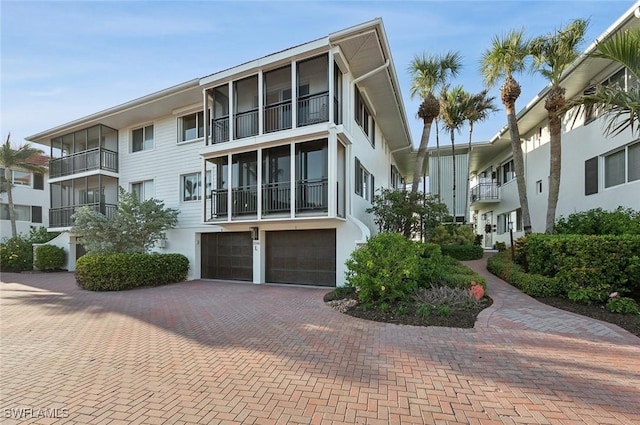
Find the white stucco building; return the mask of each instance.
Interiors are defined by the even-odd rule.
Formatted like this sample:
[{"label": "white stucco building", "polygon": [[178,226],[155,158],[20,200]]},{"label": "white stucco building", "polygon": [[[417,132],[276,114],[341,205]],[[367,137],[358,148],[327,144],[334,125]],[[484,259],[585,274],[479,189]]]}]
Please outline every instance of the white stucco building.
[{"label": "white stucco building", "polygon": [[[402,98],[382,21],[378,19],[202,78],[195,79],[31,136],[27,140],[51,146],[55,159],[51,160],[49,228],[60,231],[70,230],[72,213],[80,206],[89,205],[109,216],[116,206],[118,185],[145,198],[155,198],[180,211],[178,227],[167,233],[168,240],[156,249],[161,252],[179,252],[189,257],[191,268],[188,277],[339,286],[343,284],[346,259],[357,244],[376,231],[372,217],[365,212],[377,187],[400,186],[413,167],[414,154]],[[67,232],[55,242],[70,251],[68,267],[71,271],[81,251],[81,242]]]},{"label": "white stucco building", "polygon": [[[562,132],[561,182],[556,217],[599,207],[610,211],[620,206],[640,211],[640,146],[637,128],[634,134],[629,130],[613,137],[604,135],[604,118],[595,110],[573,110],[565,115]],[[470,222],[475,223],[477,233],[484,235],[484,246],[491,247],[497,242],[506,242],[509,246],[509,225],[513,228],[515,238],[524,235],[508,129],[504,127],[489,143],[474,143],[469,156],[471,189],[467,199],[470,204]],[[526,105],[517,115],[524,153],[527,193],[533,232],[544,232],[547,207],[550,154],[547,115],[544,104],[548,86]],[[620,84],[624,89],[639,84],[626,70],[608,60],[587,57],[594,49],[598,41],[594,41],[566,72],[560,84],[566,88],[566,98],[570,99],[580,95],[598,83]],[[640,2],[638,2],[614,23],[597,40],[603,40],[615,33],[640,26],[640,20],[637,16]]]}]

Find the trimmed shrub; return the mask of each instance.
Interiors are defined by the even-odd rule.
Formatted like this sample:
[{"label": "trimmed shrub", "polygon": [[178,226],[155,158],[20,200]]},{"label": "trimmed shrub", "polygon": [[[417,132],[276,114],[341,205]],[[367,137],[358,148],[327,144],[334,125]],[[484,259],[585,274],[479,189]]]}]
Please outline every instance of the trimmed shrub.
[{"label": "trimmed shrub", "polygon": [[629,292],[640,288],[640,235],[607,235],[603,236],[585,235],[545,235],[537,234],[528,236],[526,240],[526,261],[530,272],[556,278],[564,287],[567,292],[573,289],[586,288],[596,292],[598,298],[605,299],[612,291]]},{"label": "trimmed shrub", "polygon": [[640,310],[637,303],[632,298],[615,296],[609,299],[606,304],[606,308],[610,311],[614,313],[627,314],[640,314]]},{"label": "trimmed shrub", "polygon": [[452,257],[444,256],[441,261],[444,272],[441,279],[440,284],[453,287],[457,287],[465,289],[469,289],[474,284],[480,285],[486,290],[486,279]]},{"label": "trimmed shrub", "polygon": [[366,244],[352,252],[350,257],[347,261],[346,285],[355,288],[361,302],[374,305],[394,303],[405,299],[412,294],[418,284],[425,249],[422,244],[406,239],[402,235],[394,233],[381,233],[368,240]]},{"label": "trimmed shrub", "polygon": [[31,242],[21,236],[16,236],[18,237],[11,238],[0,244],[0,269],[4,272],[20,272],[33,269],[33,250]]},{"label": "trimmed shrub", "polygon": [[445,305],[451,308],[459,308],[464,309],[477,307],[479,303],[479,298],[476,298],[467,291],[461,288],[454,288],[446,286],[435,286],[430,288],[420,288],[414,295],[414,301],[420,305],[437,309],[442,306]]},{"label": "trimmed shrub", "polygon": [[570,214],[567,218],[561,217],[555,222],[555,232],[559,234],[607,235],[614,235],[631,234],[640,235],[640,212],[627,208],[619,207],[613,211],[609,211],[598,208],[572,214]]},{"label": "trimmed shrub", "polygon": [[76,279],[78,286],[84,289],[96,291],[114,291],[149,286],[158,286],[182,281],[186,279],[189,267],[189,261],[183,254],[176,254],[114,253],[116,254],[88,254],[81,257],[76,264]]},{"label": "trimmed shrub", "polygon": [[445,244],[472,245],[476,243],[476,234],[471,226],[459,225],[440,225],[435,227],[432,235],[429,240],[429,242],[442,245]]},{"label": "trimmed shrub", "polygon": [[511,261],[510,256],[507,252],[502,252],[489,257],[487,264],[487,269],[492,273],[516,287],[532,297],[552,297],[566,294],[562,285],[557,279],[535,274],[527,273],[518,265]]},{"label": "trimmed shrub", "polygon": [[45,271],[46,270],[59,270],[64,266],[65,254],[64,249],[53,245],[42,245],[36,247],[35,252],[34,266],[39,270]]},{"label": "trimmed shrub", "polygon": [[464,244],[466,245],[450,244],[441,244],[442,253],[450,256],[458,260],[462,261],[480,259],[484,256],[484,250],[481,246],[477,245],[472,245]]}]

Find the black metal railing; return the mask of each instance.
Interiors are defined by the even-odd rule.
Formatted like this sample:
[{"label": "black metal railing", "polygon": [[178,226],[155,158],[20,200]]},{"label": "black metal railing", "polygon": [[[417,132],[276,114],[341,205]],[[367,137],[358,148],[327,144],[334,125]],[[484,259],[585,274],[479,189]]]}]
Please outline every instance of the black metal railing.
[{"label": "black metal railing", "polygon": [[118,153],[107,149],[99,148],[95,148],[88,150],[50,160],[49,165],[49,177],[54,178],[84,172],[99,169],[115,172],[118,172]]},{"label": "black metal railing", "polygon": [[329,96],[328,92],[324,92],[305,96],[299,98],[297,104],[298,108],[297,111],[297,118],[298,126],[303,126],[323,122],[327,122],[329,118],[328,113],[328,108]]},{"label": "black metal railing", "polygon": [[232,212],[232,216],[247,215],[253,215],[257,214],[257,186],[250,186],[246,187],[232,188],[232,201],[233,205]]},{"label": "black metal railing", "polygon": [[264,131],[265,133],[289,129],[292,127],[292,104],[291,100],[285,101],[269,105],[264,108]]},{"label": "black metal railing", "polygon": [[298,181],[296,185],[296,212],[312,211],[316,211],[320,210],[324,211],[328,210],[328,178],[322,178],[320,179],[308,179]]},{"label": "black metal railing", "polygon": [[211,191],[210,206],[210,212],[211,210],[210,219],[226,218],[228,214],[228,189],[217,189]]},{"label": "black metal railing", "polygon": [[212,143],[215,144],[229,141],[229,119],[228,115],[222,117],[216,118],[211,121],[211,127]]},{"label": "black metal railing", "polygon": [[500,197],[499,188],[496,183],[480,183],[472,188],[470,191],[470,203],[485,201],[499,201]]},{"label": "black metal railing", "polygon": [[262,184],[262,212],[264,215],[280,213],[290,212],[291,200],[291,187],[290,182],[280,182],[276,183]]},{"label": "black metal railing", "polygon": [[89,207],[98,212],[104,215],[108,218],[111,218],[117,206],[114,204],[100,202],[90,203],[57,208],[51,208],[49,211],[49,227],[69,227],[73,225],[72,217],[78,208],[85,206]]},{"label": "black metal railing", "polygon": [[234,131],[234,139],[239,139],[247,137],[254,136],[258,134],[258,109],[254,109],[249,111],[238,113],[235,114],[234,119],[235,124]]}]

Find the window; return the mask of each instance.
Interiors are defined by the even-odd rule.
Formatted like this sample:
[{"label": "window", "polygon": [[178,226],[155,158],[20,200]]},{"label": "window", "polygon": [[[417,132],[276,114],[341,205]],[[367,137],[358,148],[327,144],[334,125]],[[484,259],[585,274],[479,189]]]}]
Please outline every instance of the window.
[{"label": "window", "polygon": [[516,178],[515,169],[513,160],[511,160],[506,163],[502,165],[502,183],[506,183]]},{"label": "window", "polygon": [[34,173],[34,179],[33,188],[37,190],[44,190],[44,175],[40,173]]},{"label": "window", "polygon": [[[26,172],[14,170],[11,170],[11,182],[13,185],[24,186],[31,186],[31,172]],[[0,177],[4,178],[5,172],[5,168],[0,168]]]},{"label": "window", "polygon": [[131,184],[131,192],[135,193],[136,196],[140,202],[153,198],[153,180],[146,180],[148,181],[137,182]]},{"label": "window", "polygon": [[585,196],[593,194],[598,193],[598,157],[593,157],[585,162]]},{"label": "window", "polygon": [[403,184],[403,181],[401,176],[397,168],[393,165],[391,165],[391,174],[390,172],[391,177],[390,186],[395,189],[401,189]]},{"label": "window", "polygon": [[194,113],[184,116],[179,119],[179,129],[180,135],[178,140],[181,142],[193,140],[204,137],[204,114],[201,110],[201,112]]},{"label": "window", "polygon": [[538,193],[542,193],[542,180],[538,180],[536,183],[536,192]]},{"label": "window", "polygon": [[369,201],[373,200],[374,188],[374,177],[365,169],[356,157],[355,164],[355,193],[361,196],[365,199]]},{"label": "window", "polygon": [[[18,205],[14,204],[14,213],[16,221],[31,221],[31,207],[26,205]],[[9,205],[4,203],[0,203],[0,219],[5,220],[10,220],[9,211]]]},{"label": "window", "polygon": [[640,141],[628,147],[628,182],[640,180]]},{"label": "window", "polygon": [[371,191],[369,200],[372,202],[375,196],[375,179],[373,175],[371,173],[370,180],[370,189]]},{"label": "window", "polygon": [[132,152],[137,152],[145,150],[149,150],[153,148],[154,129],[154,125],[149,125],[144,127],[133,130],[132,135]]},{"label": "window", "polygon": [[621,184],[625,182],[625,176],[626,172],[625,163],[625,150],[621,150],[619,151],[604,157],[605,175],[605,188],[606,188]]},{"label": "window", "polygon": [[201,173],[192,173],[181,176],[182,194],[182,201],[185,202],[192,201],[196,201],[201,199]]},{"label": "window", "polygon": [[356,87],[355,112],[355,120],[359,125],[368,137],[373,147],[375,147],[375,121],[364,101],[364,99],[360,91]]},{"label": "window", "polygon": [[42,207],[40,206],[32,206],[31,209],[31,221],[34,223],[42,223]]}]

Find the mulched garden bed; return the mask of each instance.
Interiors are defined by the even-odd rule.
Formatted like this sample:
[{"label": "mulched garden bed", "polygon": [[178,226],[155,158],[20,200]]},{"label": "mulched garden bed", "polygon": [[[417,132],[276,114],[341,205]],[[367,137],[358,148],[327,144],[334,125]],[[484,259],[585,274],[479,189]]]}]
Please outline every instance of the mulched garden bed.
[{"label": "mulched garden bed", "polygon": [[605,309],[604,305],[587,305],[575,303],[565,298],[551,297],[547,298],[536,298],[536,300],[548,305],[561,309],[617,325],[635,335],[640,337],[640,316],[636,315],[613,313]]}]

